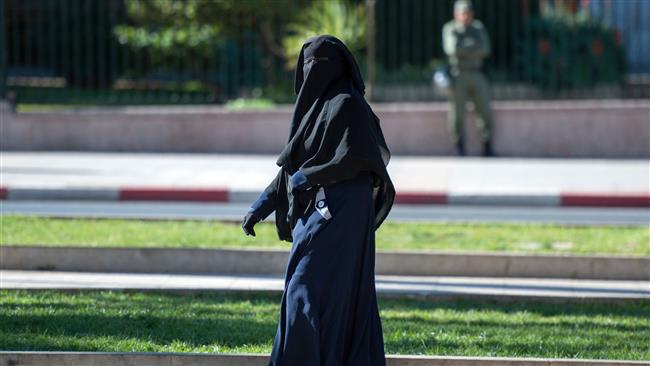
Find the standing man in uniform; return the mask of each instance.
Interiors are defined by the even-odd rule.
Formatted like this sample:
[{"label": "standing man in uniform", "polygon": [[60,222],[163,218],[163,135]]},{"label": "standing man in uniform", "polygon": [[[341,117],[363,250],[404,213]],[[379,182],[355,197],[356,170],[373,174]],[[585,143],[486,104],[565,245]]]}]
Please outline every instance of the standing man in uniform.
[{"label": "standing man in uniform", "polygon": [[490,94],[488,82],[481,70],[484,59],[489,56],[491,49],[487,32],[481,22],[473,18],[473,11],[471,2],[467,0],[457,0],[454,5],[454,19],[446,23],[443,28],[443,49],[449,60],[451,74],[454,81],[450,99],[450,107],[448,117],[449,129],[460,156],[465,154],[463,135],[465,110],[467,102],[471,100],[478,115],[477,123],[483,139],[483,155],[492,156],[491,136],[492,114],[490,106]]}]

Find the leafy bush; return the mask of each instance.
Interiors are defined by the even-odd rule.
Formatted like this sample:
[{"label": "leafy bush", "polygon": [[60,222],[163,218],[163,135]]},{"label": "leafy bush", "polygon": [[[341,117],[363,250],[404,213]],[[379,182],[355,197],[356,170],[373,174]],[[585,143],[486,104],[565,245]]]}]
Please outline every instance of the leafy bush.
[{"label": "leafy bush", "polygon": [[206,60],[214,58],[216,46],[223,35],[222,27],[216,22],[202,21],[199,16],[206,3],[199,0],[190,0],[184,1],[176,0],[158,1],[148,0],[144,1],[136,0],[126,0],[125,5],[129,22],[115,27],[113,31],[119,43],[135,52],[140,51],[147,55],[151,63],[150,67],[161,67],[170,68],[174,61],[185,58]]},{"label": "leafy bush", "polygon": [[530,82],[546,90],[572,89],[592,87],[601,83],[618,83],[623,80],[625,69],[625,54],[617,31],[589,21],[577,22],[569,21],[565,18],[557,17],[531,19],[524,32],[516,58],[516,73],[523,81]]},{"label": "leafy bush", "polygon": [[342,40],[350,49],[354,53],[360,51],[365,44],[366,26],[365,9],[363,4],[353,5],[343,0],[315,0],[305,12],[299,15],[296,21],[288,25],[287,30],[289,35],[285,36],[282,43],[288,68],[293,68],[302,45],[307,38],[318,35],[325,34],[332,35]]}]

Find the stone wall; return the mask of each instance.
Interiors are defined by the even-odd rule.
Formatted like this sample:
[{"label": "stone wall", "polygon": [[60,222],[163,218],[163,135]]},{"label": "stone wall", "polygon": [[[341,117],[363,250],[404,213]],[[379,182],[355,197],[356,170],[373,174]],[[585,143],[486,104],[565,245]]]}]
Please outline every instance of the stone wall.
[{"label": "stone wall", "polygon": [[[208,152],[277,154],[286,142],[292,109],[289,105],[262,111],[230,111],[217,106],[165,107],[117,107],[13,114],[6,106],[0,108],[1,129],[0,142],[2,150],[121,151],[146,152]],[[543,157],[638,158],[650,158],[650,101],[646,100],[608,101],[495,102],[494,151],[498,156]],[[452,155],[454,150],[447,129],[447,103],[384,103],[372,105],[380,118],[387,142],[395,155]],[[470,118],[466,127],[470,154],[480,153],[479,134]]]}]

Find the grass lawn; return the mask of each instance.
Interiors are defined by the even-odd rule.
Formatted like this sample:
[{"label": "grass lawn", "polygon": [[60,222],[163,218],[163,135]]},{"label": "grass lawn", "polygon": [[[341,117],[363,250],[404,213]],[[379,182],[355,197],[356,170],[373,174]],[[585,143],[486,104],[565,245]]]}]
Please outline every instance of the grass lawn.
[{"label": "grass lawn", "polygon": [[[230,293],[181,295],[158,292],[137,293],[133,292],[89,291],[75,292],[0,290],[0,350],[17,350],[147,352],[241,352],[270,353],[277,323],[280,295]],[[578,302],[549,303],[449,301],[379,299],[386,353],[396,354],[576,358],[650,360],[650,302],[631,302],[620,304],[593,304]]]},{"label": "grass lawn", "polygon": [[[504,251],[536,253],[650,255],[650,226],[628,227],[559,226],[555,225],[507,224],[411,223],[396,223],[386,222],[377,233],[377,250],[412,249],[463,251],[471,250],[486,251]],[[154,221],[107,219],[58,219],[24,216],[1,215],[0,220],[0,245],[43,245],[62,246],[69,245],[125,247],[273,248],[290,249],[290,243],[278,241],[273,223],[261,223],[256,226],[257,238],[244,236],[238,224],[209,221]]]}]

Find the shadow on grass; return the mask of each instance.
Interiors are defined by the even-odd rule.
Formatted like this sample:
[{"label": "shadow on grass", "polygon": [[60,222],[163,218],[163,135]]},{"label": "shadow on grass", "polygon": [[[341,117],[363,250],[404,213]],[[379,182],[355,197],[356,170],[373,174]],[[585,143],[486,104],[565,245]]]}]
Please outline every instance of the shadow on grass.
[{"label": "shadow on grass", "polygon": [[[167,316],[128,312],[121,315],[77,314],[58,315],[54,313],[38,315],[0,315],[0,323],[4,329],[13,334],[29,333],[46,334],[52,338],[71,336],[93,338],[108,337],[114,339],[134,339],[161,345],[181,342],[191,348],[214,344],[230,347],[238,347],[244,345],[267,343],[274,336],[277,325],[275,317],[268,316],[258,317],[254,314],[235,316],[231,313],[220,312],[208,315],[186,314],[179,313]],[[14,344],[9,338],[1,342],[2,349],[27,348],[29,344]],[[58,344],[57,349],[79,350],[71,344]],[[42,347],[47,345],[30,345]]]},{"label": "shadow on grass", "polygon": [[397,310],[407,308],[411,310],[427,310],[446,309],[462,311],[493,311],[506,314],[525,312],[547,317],[552,316],[579,316],[583,315],[596,316],[600,315],[607,316],[636,317],[650,318],[650,301],[638,300],[615,303],[601,303],[570,300],[565,301],[547,302],[482,300],[483,301],[465,300],[448,300],[414,299],[379,299],[379,305],[381,310]]},{"label": "shadow on grass", "polygon": [[[173,344],[182,344],[184,349],[195,349],[217,345],[226,348],[255,347],[265,349],[273,339],[277,326],[280,295],[252,293],[229,293],[173,294],[162,292],[139,292],[82,291],[67,293],[52,291],[6,291],[0,291],[0,328],[3,332],[0,348],[6,350],[39,350],[106,351],[113,341],[134,342],[152,352]],[[423,299],[380,299],[386,353],[494,356],[566,357],[605,358],[617,356],[637,359],[650,356],[646,344],[650,344],[650,302],[630,302],[618,304],[598,304],[579,302],[540,303],[455,300],[434,301]],[[427,312],[453,310],[455,315],[433,316]],[[504,321],[495,318],[519,313],[523,314]],[[612,351],[611,344],[625,344]],[[473,314],[465,319],[463,313]],[[134,349],[119,349],[126,352]]]}]

